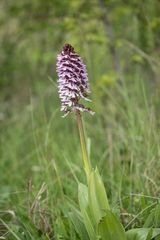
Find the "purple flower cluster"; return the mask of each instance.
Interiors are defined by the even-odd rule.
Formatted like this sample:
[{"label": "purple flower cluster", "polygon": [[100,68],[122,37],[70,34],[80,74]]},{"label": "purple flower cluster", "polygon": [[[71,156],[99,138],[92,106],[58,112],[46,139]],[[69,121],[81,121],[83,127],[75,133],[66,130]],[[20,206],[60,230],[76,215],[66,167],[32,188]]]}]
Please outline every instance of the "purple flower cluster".
[{"label": "purple flower cluster", "polygon": [[75,52],[73,47],[69,44],[66,44],[63,48],[62,52],[58,55],[57,68],[57,73],[59,78],[58,83],[59,94],[61,102],[61,111],[64,111],[64,116],[73,111],[78,111],[93,113],[90,108],[87,108],[83,105],[79,103],[80,99],[83,99],[87,101],[91,101],[87,98],[87,96],[90,92],[86,67],[83,63],[83,62],[80,56]]}]

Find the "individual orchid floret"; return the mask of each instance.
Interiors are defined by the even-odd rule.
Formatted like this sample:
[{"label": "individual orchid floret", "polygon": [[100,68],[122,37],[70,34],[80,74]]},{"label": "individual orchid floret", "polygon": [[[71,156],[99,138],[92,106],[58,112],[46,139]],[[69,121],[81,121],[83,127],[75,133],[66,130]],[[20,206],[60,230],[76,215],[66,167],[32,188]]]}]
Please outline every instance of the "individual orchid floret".
[{"label": "individual orchid floret", "polygon": [[79,103],[80,100],[83,99],[87,101],[91,101],[87,97],[90,92],[89,84],[88,80],[88,76],[86,68],[80,56],[75,52],[73,47],[69,44],[66,44],[63,48],[62,52],[58,55],[57,68],[57,73],[59,78],[58,83],[59,95],[61,102],[61,111],[63,111],[65,116],[69,114],[67,113],[79,111],[84,112],[88,112],[94,115],[94,111],[93,113],[90,108],[85,107],[84,105]]}]

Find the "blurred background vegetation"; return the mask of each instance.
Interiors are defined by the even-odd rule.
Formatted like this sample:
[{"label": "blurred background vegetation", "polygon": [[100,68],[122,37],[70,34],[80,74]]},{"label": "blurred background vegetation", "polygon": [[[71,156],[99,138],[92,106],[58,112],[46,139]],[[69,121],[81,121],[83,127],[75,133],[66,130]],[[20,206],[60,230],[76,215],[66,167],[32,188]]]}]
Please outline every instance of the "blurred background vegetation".
[{"label": "blurred background vegetation", "polygon": [[[156,0],[87,0],[20,0],[0,0],[0,7],[0,129],[1,133],[0,144],[0,210],[0,217],[4,219],[0,231],[0,235],[12,240],[13,234],[9,234],[10,229],[21,239],[37,239],[37,228],[42,236],[44,233],[51,237],[41,239],[78,239],[67,216],[67,207],[64,199],[66,195],[77,202],[77,186],[75,177],[84,182],[84,176],[81,171],[82,166],[78,135],[75,120],[73,115],[63,120],[59,111],[60,107],[57,90],[56,58],[65,43],[70,43],[83,58],[88,70],[92,93],[92,107],[97,114],[93,117],[84,115],[86,130],[91,146],[91,156],[93,163],[101,169],[110,201],[116,212],[119,208],[124,225],[129,227],[136,226],[143,222],[143,216],[132,221],[134,217],[146,208],[153,205],[160,191],[160,139],[159,135],[160,119],[159,99],[160,89],[160,2]],[[36,200],[36,196],[41,189],[41,200]],[[36,207],[31,205],[37,201]]]}]

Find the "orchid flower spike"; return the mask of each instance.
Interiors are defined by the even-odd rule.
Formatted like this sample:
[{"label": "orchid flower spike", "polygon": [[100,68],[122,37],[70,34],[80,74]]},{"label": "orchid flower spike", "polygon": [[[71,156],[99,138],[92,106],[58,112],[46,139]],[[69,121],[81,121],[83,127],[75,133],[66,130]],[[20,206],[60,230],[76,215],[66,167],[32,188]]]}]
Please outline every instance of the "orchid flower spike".
[{"label": "orchid flower spike", "polygon": [[90,92],[89,84],[88,80],[88,76],[86,68],[80,56],[75,52],[73,47],[69,44],[65,44],[62,51],[58,56],[57,59],[58,59],[56,67],[57,73],[59,78],[58,83],[59,96],[61,101],[61,109],[64,113],[63,117],[67,116],[70,112],[74,112],[78,111],[83,112],[89,112],[90,114],[94,114],[94,113],[91,109],[86,107],[78,102],[82,99],[83,99],[87,101],[91,101],[91,100],[87,98],[87,97]]}]

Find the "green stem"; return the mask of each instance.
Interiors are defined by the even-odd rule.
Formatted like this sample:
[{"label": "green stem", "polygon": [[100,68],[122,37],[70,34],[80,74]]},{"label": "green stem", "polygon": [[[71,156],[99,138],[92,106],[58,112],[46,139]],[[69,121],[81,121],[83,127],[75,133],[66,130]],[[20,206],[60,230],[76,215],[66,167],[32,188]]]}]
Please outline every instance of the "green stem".
[{"label": "green stem", "polygon": [[79,131],[81,146],[83,158],[83,162],[85,171],[87,176],[87,180],[89,176],[91,171],[91,168],[88,156],[87,147],[85,137],[83,125],[82,118],[80,113],[81,112],[77,110],[76,114],[77,118],[78,127]]}]

